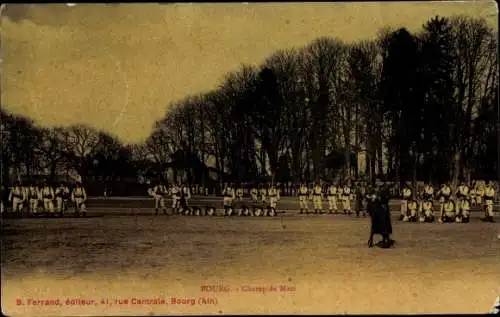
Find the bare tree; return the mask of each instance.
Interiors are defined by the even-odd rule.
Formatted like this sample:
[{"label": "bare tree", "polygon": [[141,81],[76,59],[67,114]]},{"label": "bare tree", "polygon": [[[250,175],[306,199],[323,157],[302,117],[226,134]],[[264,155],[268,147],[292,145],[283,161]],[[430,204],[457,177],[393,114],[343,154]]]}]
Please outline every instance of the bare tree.
[{"label": "bare tree", "polygon": [[43,167],[48,169],[49,173],[49,179],[53,181],[58,170],[67,169],[70,158],[70,153],[68,153],[69,139],[69,131],[61,127],[56,127],[52,128],[46,128],[41,130],[41,140],[36,148],[39,157],[39,161]]},{"label": "bare tree", "polygon": [[75,125],[68,128],[68,148],[73,158],[74,167],[84,181],[88,172],[94,164],[94,155],[99,144],[99,133],[95,129],[82,125]]},{"label": "bare tree", "polygon": [[489,91],[494,88],[492,79],[498,74],[495,57],[499,53],[494,48],[496,44],[496,35],[484,20],[461,17],[454,17],[451,22],[454,29],[456,56],[454,76],[455,94],[455,107],[453,111],[457,117],[457,122],[452,132],[455,137],[454,147],[452,178],[454,185],[458,182],[461,172],[471,156],[474,142],[473,125],[479,111],[482,99]]}]

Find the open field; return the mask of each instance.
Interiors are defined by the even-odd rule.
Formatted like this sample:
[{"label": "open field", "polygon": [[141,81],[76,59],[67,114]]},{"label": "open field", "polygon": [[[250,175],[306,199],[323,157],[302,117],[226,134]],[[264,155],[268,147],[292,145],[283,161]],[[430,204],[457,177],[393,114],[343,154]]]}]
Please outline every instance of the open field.
[{"label": "open field", "polygon": [[[272,218],[221,218],[149,216],[137,217],[132,214],[151,214],[149,202],[110,199],[89,201],[89,214],[103,213],[103,217],[47,219],[4,219],[2,247],[2,306],[4,315],[38,315],[213,314],[268,313],[371,313],[486,313],[500,293],[500,243],[496,236],[500,231],[498,223],[483,223],[478,220],[482,213],[473,213],[470,224],[447,224],[393,223],[396,246],[393,250],[366,247],[370,221],[365,218],[323,215],[319,216],[288,216]],[[35,306],[29,299],[61,299],[60,306]],[[167,304],[139,304],[131,298],[163,298]],[[224,292],[207,292],[200,289],[204,285],[223,285]],[[77,298],[97,301],[88,305],[71,304],[65,300]],[[194,300],[171,304],[171,297]],[[293,209],[295,204],[291,199],[287,204]],[[16,299],[22,300],[22,305],[17,305]]]}]

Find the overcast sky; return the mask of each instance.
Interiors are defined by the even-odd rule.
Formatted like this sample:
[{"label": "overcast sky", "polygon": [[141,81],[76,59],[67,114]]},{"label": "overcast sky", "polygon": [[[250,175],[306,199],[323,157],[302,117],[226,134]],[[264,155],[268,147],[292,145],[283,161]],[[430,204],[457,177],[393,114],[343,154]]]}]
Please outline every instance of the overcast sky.
[{"label": "overcast sky", "polygon": [[85,123],[117,135],[125,142],[135,142],[147,137],[154,122],[164,114],[169,103],[189,95],[213,89],[223,78],[225,74],[238,68],[241,63],[258,64],[277,49],[299,47],[321,36],[337,37],[347,42],[373,38],[378,30],[385,26],[404,26],[414,31],[434,15],[448,16],[458,14],[484,18],[497,29],[497,10],[495,1],[462,2],[376,3],[337,3],[305,4],[301,3],[275,4],[186,4],[182,5],[128,4],[117,5],[85,4],[69,7],[62,4],[30,5],[8,5],[6,14],[9,18],[2,20],[3,48],[2,104],[12,112],[27,115],[43,125]]}]

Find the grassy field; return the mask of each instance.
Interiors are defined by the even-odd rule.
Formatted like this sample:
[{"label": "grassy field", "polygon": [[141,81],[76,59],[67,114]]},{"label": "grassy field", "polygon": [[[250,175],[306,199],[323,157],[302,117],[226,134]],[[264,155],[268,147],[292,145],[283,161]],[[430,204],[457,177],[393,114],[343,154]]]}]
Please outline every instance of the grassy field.
[{"label": "grassy field", "polygon": [[[496,238],[500,230],[497,223],[483,223],[478,220],[480,213],[474,213],[470,224],[447,224],[393,223],[396,245],[394,249],[367,248],[369,219],[344,216],[302,216],[267,218],[213,218],[154,216],[115,216],[111,214],[102,217],[49,219],[4,219],[2,246],[2,310],[7,315],[107,315],[293,313],[373,314],[386,313],[486,313],[500,293],[500,241]],[[106,207],[120,213],[126,208],[119,202],[111,203],[89,202],[90,214]],[[210,292],[201,290],[206,285],[221,285],[224,291]],[[164,299],[166,303],[148,303],[137,301],[146,298]],[[35,305],[33,300],[56,300],[48,305]],[[143,204],[129,208],[146,213]],[[82,304],[67,299],[90,300]]]}]

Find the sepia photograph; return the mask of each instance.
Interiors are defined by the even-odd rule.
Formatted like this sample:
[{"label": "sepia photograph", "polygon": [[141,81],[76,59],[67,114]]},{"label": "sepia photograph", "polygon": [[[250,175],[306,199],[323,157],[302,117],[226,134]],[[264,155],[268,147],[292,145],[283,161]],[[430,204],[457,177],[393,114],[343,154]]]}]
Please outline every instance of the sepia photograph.
[{"label": "sepia photograph", "polygon": [[1,304],[3,316],[43,316],[305,314],[500,314],[500,137],[498,5],[495,1],[212,3],[103,3],[1,4],[1,132]]}]

